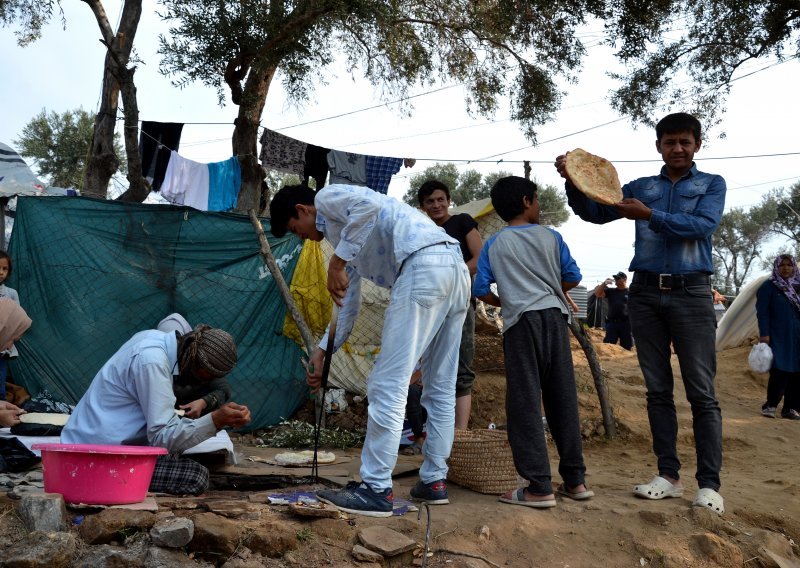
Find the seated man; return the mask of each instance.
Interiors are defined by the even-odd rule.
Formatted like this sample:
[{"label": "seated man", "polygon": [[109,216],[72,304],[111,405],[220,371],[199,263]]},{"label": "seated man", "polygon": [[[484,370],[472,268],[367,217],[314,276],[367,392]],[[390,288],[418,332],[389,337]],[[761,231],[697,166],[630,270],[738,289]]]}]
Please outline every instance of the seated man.
[{"label": "seated man", "polygon": [[[184,410],[187,418],[197,418],[216,410],[230,400],[232,396],[232,390],[225,377],[219,377],[207,382],[199,383],[192,377],[183,377],[176,375],[173,382],[173,388],[176,398],[176,408]],[[173,313],[160,321],[156,328],[160,331],[169,332],[174,332],[181,336],[191,332],[191,326],[183,316],[177,313]]]},{"label": "seated man", "polygon": [[218,431],[227,426],[238,428],[250,422],[249,408],[231,402],[196,420],[181,418],[174,412],[175,400],[172,384],[174,370],[187,380],[203,383],[228,374],[237,362],[236,345],[229,333],[200,324],[194,331],[180,337],[175,333],[150,330],[137,333],[118,350],[99,371],[62,430],[61,442],[72,444],[149,445],[168,449],[171,455],[158,457],[149,491],[177,494],[200,494],[208,488],[208,469],[193,460],[180,457],[181,452],[215,436]]}]

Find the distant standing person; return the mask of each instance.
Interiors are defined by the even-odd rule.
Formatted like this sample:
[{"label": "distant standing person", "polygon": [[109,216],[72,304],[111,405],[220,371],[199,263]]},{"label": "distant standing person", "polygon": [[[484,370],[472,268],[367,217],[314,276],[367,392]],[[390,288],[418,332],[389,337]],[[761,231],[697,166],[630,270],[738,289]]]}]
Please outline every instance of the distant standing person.
[{"label": "distant standing person", "polygon": [[762,415],[774,418],[780,401],[783,396],[782,417],[793,420],[800,420],[800,275],[794,256],[782,254],[775,259],[772,274],[760,287],[757,292],[756,308],[760,338],[760,342],[769,344],[773,354],[773,363],[770,373],[767,391],[767,399],[762,408]]},{"label": "distant standing person", "polygon": [[673,395],[674,380],[671,362],[671,344],[677,354],[687,398],[691,406],[697,461],[696,477],[699,489],[692,504],[708,508],[719,514],[724,512],[723,498],[719,493],[722,462],[722,418],[714,387],[716,368],[716,320],[711,299],[710,275],[713,271],[711,239],[720,221],[724,207],[726,184],[721,176],[700,172],[692,159],[701,146],[701,123],[686,112],[666,115],[656,126],[656,148],[665,163],[659,174],[630,182],[622,188],[623,200],[614,205],[602,205],[590,200],[572,184],[565,170],[566,156],[557,156],[555,166],[565,180],[569,206],[584,220],[601,224],[624,218],[635,220],[635,252],[630,267],[634,274],[629,295],[629,308],[633,334],[637,343],[637,354],[647,389],[647,406],[654,451],[658,464],[658,474],[648,483],[634,486],[634,494],[642,498],[657,499],[682,496],[683,492],[677,448],[678,421]]},{"label": "distant standing person", "polygon": [[[422,184],[418,192],[418,201],[424,212],[450,236],[458,240],[464,260],[471,275],[474,279],[482,244],[477,222],[469,215],[465,213],[450,215],[449,210],[451,199],[449,189],[444,183],[436,180],[429,180]],[[476,373],[471,368],[475,352],[475,301],[473,297],[470,303],[464,323],[460,342],[456,392],[455,429],[467,430],[471,409],[471,395]]]},{"label": "distant standing person", "polygon": [[[556,505],[543,423],[540,410],[543,406],[560,458],[558,471],[564,481],[554,491],[565,497],[577,500],[590,499],[595,493],[586,489],[577,396],[567,322],[571,315],[565,292],[580,283],[581,274],[560,234],[539,224],[539,204],[536,184],[521,177],[511,176],[497,180],[491,191],[492,205],[508,226],[487,240],[482,250],[474,286],[474,294],[484,302],[502,308],[504,320],[503,341],[507,385],[506,407],[509,440],[517,472],[529,483],[528,487],[509,491],[500,497],[500,502],[536,508],[548,508]],[[491,284],[497,282],[497,296],[491,291]]]},{"label": "distant standing person", "polygon": [[[629,289],[627,287],[627,275],[621,271],[596,287],[594,293],[597,298],[607,298],[608,304],[608,313],[606,321],[606,332],[604,343],[616,344],[619,340],[620,345],[627,350],[631,350],[633,345],[628,308]],[[608,287],[613,281],[615,288]]]}]

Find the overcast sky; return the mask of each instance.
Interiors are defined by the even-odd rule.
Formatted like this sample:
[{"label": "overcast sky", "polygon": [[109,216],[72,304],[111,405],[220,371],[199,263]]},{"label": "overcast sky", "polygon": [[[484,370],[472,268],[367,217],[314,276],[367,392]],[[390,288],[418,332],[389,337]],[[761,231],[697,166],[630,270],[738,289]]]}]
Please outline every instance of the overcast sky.
[{"label": "overcast sky", "polygon": [[[300,109],[289,106],[278,81],[273,82],[261,124],[298,139],[321,146],[376,155],[418,158],[415,168],[401,170],[390,186],[389,194],[401,198],[408,186],[408,177],[439,161],[455,161],[461,170],[472,168],[484,173],[503,170],[523,176],[522,160],[531,160],[536,181],[563,186],[552,164],[556,155],[578,147],[607,158],[615,164],[622,182],[657,172],[662,162],[655,149],[655,133],[645,127],[636,128],[611,110],[606,100],[612,83],[605,74],[616,67],[610,50],[599,44],[601,26],[595,25],[581,33],[589,52],[578,85],[570,85],[556,120],[538,130],[538,146],[532,147],[508,117],[505,103],[494,118],[472,117],[465,110],[463,87],[457,84],[415,89],[409,115],[394,103],[354,113],[384,103],[368,82],[334,69],[326,84],[317,84],[313,101]],[[788,186],[800,179],[798,168],[800,116],[796,109],[799,63],[763,60],[745,66],[734,86],[722,124],[708,134],[696,159],[699,169],[723,175],[729,187],[726,208],[755,206],[771,188]],[[41,40],[25,48],[18,47],[9,28],[0,28],[0,60],[5,73],[0,89],[0,141],[12,145],[28,121],[43,109],[60,112],[79,107],[97,111],[104,53],[94,19],[85,3],[64,2],[67,28],[62,30],[59,23],[49,25]],[[202,163],[229,158],[236,105],[218,106],[215,91],[196,83],[180,91],[158,72],[157,37],[167,29],[155,14],[156,3],[144,0],[144,11],[135,43],[141,62],[135,74],[141,120],[185,122],[179,153]],[[619,270],[627,270],[633,251],[633,222],[622,220],[602,226],[587,224],[574,216],[558,229],[564,236],[590,287]],[[104,2],[113,23],[118,17],[119,1]]]}]

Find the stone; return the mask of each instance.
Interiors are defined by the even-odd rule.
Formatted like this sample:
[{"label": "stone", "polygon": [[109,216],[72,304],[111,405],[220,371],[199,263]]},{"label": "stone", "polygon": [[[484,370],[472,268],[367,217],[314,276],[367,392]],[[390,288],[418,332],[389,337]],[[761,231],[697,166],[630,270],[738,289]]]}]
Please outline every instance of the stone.
[{"label": "stone", "polygon": [[[668,518],[667,514],[661,511],[641,510],[639,513],[639,517],[644,521],[652,525],[661,526],[668,526]],[[706,509],[710,514],[711,510]]]},{"label": "stone", "polygon": [[110,508],[93,515],[88,515],[79,527],[79,534],[86,544],[106,544],[116,540],[123,540],[129,535],[126,533],[142,530],[149,530],[155,522],[156,518],[152,512]]},{"label": "stone", "polygon": [[28,482],[33,483],[43,482],[43,470],[34,470],[29,472],[24,476],[24,480]]},{"label": "stone", "polygon": [[205,503],[210,512],[230,518],[248,520],[257,520],[261,517],[261,513],[263,508],[255,504],[245,501],[213,501]]},{"label": "stone", "polygon": [[85,555],[83,555],[79,561],[72,565],[76,568],[137,568],[143,566],[145,555],[145,551],[140,548],[129,548],[122,546],[115,546],[105,544],[91,547],[90,547]]},{"label": "stone", "polygon": [[191,519],[179,517],[175,517],[157,521],[150,530],[150,534],[153,544],[164,547],[173,548],[179,548],[185,546],[192,540],[194,533],[194,524]]},{"label": "stone", "polygon": [[26,527],[30,531],[57,532],[65,530],[67,526],[67,515],[65,503],[62,495],[57,493],[28,493],[23,495],[17,508],[17,512]]},{"label": "stone", "polygon": [[282,556],[287,552],[297,549],[299,545],[297,537],[296,529],[284,522],[269,521],[261,524],[252,532],[248,535],[244,541],[245,545],[254,552],[270,558],[278,558]]},{"label": "stone", "polygon": [[369,549],[379,553],[385,557],[392,557],[416,549],[416,542],[404,535],[387,527],[375,526],[362,529],[358,532],[358,538],[362,545]]},{"label": "stone", "polygon": [[242,537],[244,529],[240,522],[236,522],[212,513],[202,513],[192,517],[194,524],[194,535],[188,546],[191,551],[212,553],[226,557],[231,556],[236,550]]},{"label": "stone", "polygon": [[744,557],[740,548],[736,545],[712,533],[703,533],[690,536],[690,549],[694,555],[702,559],[709,559],[721,566],[727,567],[738,566],[742,566],[744,561]]},{"label": "stone", "polygon": [[8,493],[8,497],[12,499],[20,499],[24,494],[33,493],[44,493],[43,488],[37,487],[30,485],[24,485],[16,484]]},{"label": "stone", "polygon": [[706,507],[691,507],[689,511],[689,516],[690,520],[704,529],[711,532],[717,532],[723,528],[724,522],[720,516]]},{"label": "stone", "polygon": [[[787,565],[800,565],[795,555],[791,544],[788,539],[781,534],[772,531],[759,529],[752,529],[746,539],[748,550],[748,556],[757,556],[760,564],[766,568],[781,568]],[[780,561],[784,562],[783,566]]]},{"label": "stone", "polygon": [[361,545],[356,544],[353,548],[351,553],[356,560],[363,562],[370,562],[381,563],[383,560],[383,556],[380,554],[365,547]]},{"label": "stone", "polygon": [[476,529],[476,533],[480,542],[487,542],[491,540],[493,536],[491,529],[487,525],[482,525]]},{"label": "stone", "polygon": [[332,518],[337,519],[342,516],[341,512],[336,508],[323,502],[313,504],[299,503],[289,505],[289,511],[297,516],[321,518]]},{"label": "stone", "polygon": [[59,568],[70,566],[77,549],[77,539],[71,533],[63,532],[49,532],[34,531],[29,533],[5,551],[5,556],[2,561],[3,566],[9,568]]},{"label": "stone", "polygon": [[147,549],[144,558],[144,568],[182,568],[188,565],[195,566],[200,566],[193,562],[187,555],[182,552],[158,547],[154,546]]}]

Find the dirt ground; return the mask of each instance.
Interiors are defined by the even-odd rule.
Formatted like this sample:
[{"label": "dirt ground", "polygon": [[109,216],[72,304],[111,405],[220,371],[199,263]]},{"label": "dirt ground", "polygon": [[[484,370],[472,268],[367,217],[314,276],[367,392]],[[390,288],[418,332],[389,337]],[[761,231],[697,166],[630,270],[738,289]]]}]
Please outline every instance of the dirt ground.
[{"label": "dirt ground", "polygon": [[[559,499],[556,509],[538,510],[499,503],[496,496],[476,493],[450,483],[450,505],[430,507],[430,548],[433,552],[426,565],[432,568],[541,567],[577,568],[650,566],[676,568],[800,566],[800,474],[797,467],[800,422],[762,417],[758,411],[765,396],[767,376],[751,372],[747,365],[748,345],[718,353],[717,391],[723,413],[724,461],[721,492],[725,499],[726,514],[721,518],[706,510],[690,507],[697,486],[694,479],[695,461],[690,411],[679,379],[675,391],[679,420],[679,454],[683,464],[684,498],[655,501],[636,499],[631,492],[634,484],[648,481],[657,471],[651,450],[643,381],[635,354],[603,343],[601,334],[593,334],[620,434],[614,441],[604,439],[599,404],[585,357],[575,342],[573,350],[580,404],[588,485],[597,495],[588,503]],[[349,520],[323,519],[312,523],[300,548],[291,553],[292,559],[270,560],[262,566],[357,566],[350,553],[359,528],[376,525],[392,527],[422,544],[425,540],[427,517],[423,509],[420,521],[415,513],[384,519],[353,517]],[[504,424],[505,383],[499,335],[478,335],[471,428],[486,428],[489,423]],[[395,478],[394,492],[405,498],[418,477],[414,474]],[[16,538],[9,531],[15,531],[6,510],[0,518],[0,539]],[[357,405],[349,419],[354,425],[363,421]],[[550,443],[552,471],[557,472],[557,454]],[[680,375],[674,358],[675,377]]]},{"label": "dirt ground", "polygon": [[[502,504],[493,496],[476,493],[450,484],[450,506],[431,507],[431,548],[436,551],[427,566],[614,567],[632,566],[709,567],[800,566],[800,478],[797,449],[800,438],[800,422],[762,417],[759,412],[765,396],[767,375],[753,373],[747,366],[748,345],[718,353],[717,392],[723,413],[724,461],[721,492],[725,499],[726,514],[720,518],[706,510],[692,509],[691,502],[697,489],[691,413],[679,378],[675,390],[679,422],[679,453],[683,466],[684,498],[655,501],[637,499],[632,494],[633,485],[648,481],[657,471],[650,444],[643,380],[635,354],[614,345],[602,344],[602,333],[593,331],[593,340],[600,359],[620,435],[610,442],[604,438],[599,405],[585,356],[574,341],[573,353],[583,426],[587,483],[597,496],[589,502],[560,501],[556,509],[540,510]],[[505,384],[502,361],[502,343],[499,336],[479,335],[475,364],[477,378],[474,389],[471,428],[486,428],[489,423],[505,424]],[[415,515],[381,520],[357,518],[356,526],[338,533],[335,540],[351,539],[357,527],[383,523],[424,542],[426,515],[418,522]],[[406,497],[417,476],[396,478],[394,492]],[[323,565],[325,558],[308,550],[308,565]],[[551,464],[557,473],[557,454],[550,443]],[[447,554],[446,550],[485,558],[489,563],[459,554]],[[680,376],[676,358],[672,357],[676,378]]]}]

